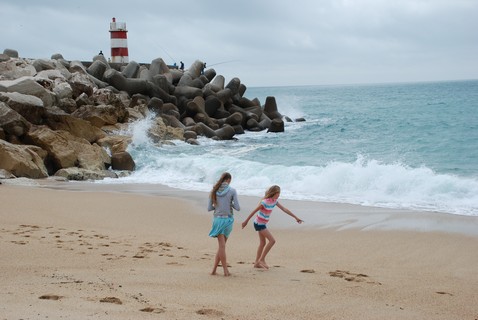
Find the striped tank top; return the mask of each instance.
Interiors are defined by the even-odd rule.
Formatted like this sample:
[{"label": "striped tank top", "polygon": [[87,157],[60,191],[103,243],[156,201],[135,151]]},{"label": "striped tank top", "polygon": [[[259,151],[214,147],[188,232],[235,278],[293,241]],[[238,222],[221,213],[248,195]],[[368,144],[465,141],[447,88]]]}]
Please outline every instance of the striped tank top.
[{"label": "striped tank top", "polygon": [[271,198],[266,198],[268,199],[263,199],[261,202],[261,207],[256,215],[254,222],[255,223],[259,225],[266,225],[269,221],[272,210],[276,205],[278,201]]}]

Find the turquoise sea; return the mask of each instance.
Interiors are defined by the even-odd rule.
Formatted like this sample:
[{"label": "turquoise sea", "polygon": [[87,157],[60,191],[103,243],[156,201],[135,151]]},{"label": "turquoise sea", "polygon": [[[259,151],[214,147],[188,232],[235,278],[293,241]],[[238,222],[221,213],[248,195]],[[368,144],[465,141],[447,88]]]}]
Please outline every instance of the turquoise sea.
[{"label": "turquoise sea", "polygon": [[162,184],[181,189],[208,191],[223,171],[229,171],[233,176],[233,184],[239,194],[261,196],[269,185],[278,184],[282,189],[281,198],[356,204],[380,207],[442,212],[454,214],[478,216],[478,80],[462,81],[388,84],[248,88],[244,95],[249,99],[258,98],[263,104],[267,96],[275,96],[280,113],[292,119],[305,118],[306,122],[286,122],[285,133],[249,132],[232,141],[215,141],[200,137],[200,147],[177,141],[174,145],[154,146],[145,133],[152,120],[146,119],[132,126],[133,142],[129,150],[137,163],[137,170],[129,177],[113,180],[106,180],[101,183],[141,183]]}]

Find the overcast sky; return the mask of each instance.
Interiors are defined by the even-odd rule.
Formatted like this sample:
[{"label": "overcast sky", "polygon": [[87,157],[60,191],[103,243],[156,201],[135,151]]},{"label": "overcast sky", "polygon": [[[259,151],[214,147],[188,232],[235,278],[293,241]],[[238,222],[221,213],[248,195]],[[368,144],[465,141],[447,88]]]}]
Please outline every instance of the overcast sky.
[{"label": "overcast sky", "polygon": [[109,24],[114,16],[117,22],[125,22],[128,30],[129,61],[148,63],[160,56],[168,64],[184,62],[186,67],[196,60],[201,60],[225,77],[227,82],[236,76],[247,86],[316,85],[478,79],[478,0],[243,0],[239,1],[215,0],[178,0],[172,1],[144,0],[130,1],[0,0],[0,53],[6,48],[15,49],[24,58],[50,58],[53,53],[60,53],[68,60],[91,60],[101,49],[106,57],[110,57],[110,43]]}]

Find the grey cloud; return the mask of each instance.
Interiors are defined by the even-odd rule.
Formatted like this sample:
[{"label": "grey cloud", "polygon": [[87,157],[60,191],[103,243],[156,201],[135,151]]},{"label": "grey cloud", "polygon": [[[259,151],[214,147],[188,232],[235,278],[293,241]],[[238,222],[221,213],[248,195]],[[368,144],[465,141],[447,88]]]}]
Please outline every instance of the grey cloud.
[{"label": "grey cloud", "polygon": [[198,59],[205,61],[228,79],[236,76],[250,86],[350,83],[463,79],[478,78],[478,32],[478,2],[471,0],[444,1],[406,0],[398,2],[373,0],[257,1],[226,2],[217,0],[141,1],[134,2],[121,0],[111,1],[22,1],[2,0],[0,43],[6,48],[17,49],[21,56],[47,57],[56,52],[62,53],[67,59],[89,60],[99,51],[109,52],[109,23],[112,17],[127,23],[130,59],[145,63],[160,56],[169,63],[184,61],[187,65]]}]

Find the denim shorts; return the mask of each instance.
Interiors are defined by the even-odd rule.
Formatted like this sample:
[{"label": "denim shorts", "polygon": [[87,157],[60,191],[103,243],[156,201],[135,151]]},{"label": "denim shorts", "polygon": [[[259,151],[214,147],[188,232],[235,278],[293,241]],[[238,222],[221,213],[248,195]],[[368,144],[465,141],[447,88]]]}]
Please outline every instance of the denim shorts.
[{"label": "denim shorts", "polygon": [[268,227],[265,225],[260,224],[254,223],[253,222],[254,228],[257,231],[261,231],[266,229]]}]

